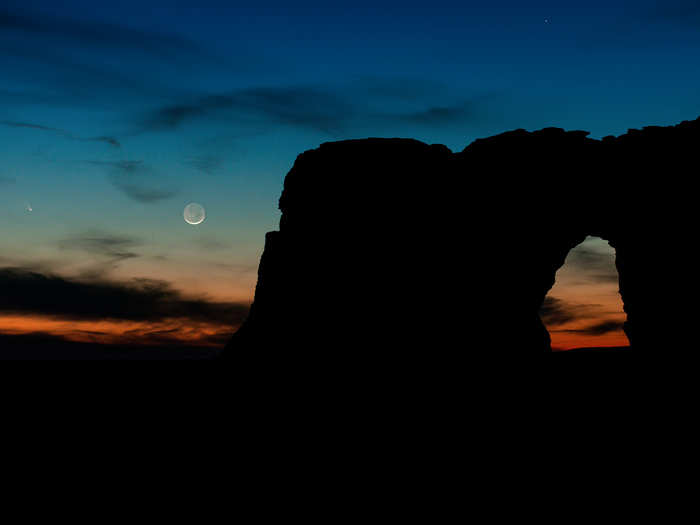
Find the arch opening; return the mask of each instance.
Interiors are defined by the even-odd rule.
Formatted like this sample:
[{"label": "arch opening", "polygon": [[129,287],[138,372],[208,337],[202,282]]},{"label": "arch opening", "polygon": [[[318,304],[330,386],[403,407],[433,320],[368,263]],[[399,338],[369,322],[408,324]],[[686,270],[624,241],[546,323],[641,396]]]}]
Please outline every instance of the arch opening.
[{"label": "arch opening", "polygon": [[615,262],[615,250],[604,240],[598,237],[588,236],[585,241],[569,252],[564,265],[557,271],[555,284],[548,293],[540,312],[541,318],[551,337],[553,351],[560,351],[578,348],[627,347],[629,342],[623,330],[626,318],[621,297],[619,293],[619,278]]}]

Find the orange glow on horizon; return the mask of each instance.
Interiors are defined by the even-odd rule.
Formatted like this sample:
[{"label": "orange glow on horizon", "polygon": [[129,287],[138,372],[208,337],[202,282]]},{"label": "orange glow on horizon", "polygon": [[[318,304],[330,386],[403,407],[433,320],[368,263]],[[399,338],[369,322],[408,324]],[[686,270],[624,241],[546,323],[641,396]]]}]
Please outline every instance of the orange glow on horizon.
[{"label": "orange glow on horizon", "polygon": [[552,347],[554,351],[563,351],[581,348],[603,348],[622,347],[629,346],[629,342],[625,334],[621,331],[599,336],[589,336],[559,332],[554,332],[550,331],[552,342]]},{"label": "orange glow on horizon", "polygon": [[[614,252],[601,239],[589,239],[572,253],[564,266],[557,274],[557,282],[548,295],[556,301],[558,316],[542,317],[551,336],[553,350],[568,350],[576,348],[628,346],[628,341],[621,327],[625,319],[614,266]],[[76,320],[25,313],[8,313],[0,316],[0,334],[13,335],[44,334],[61,338],[69,341],[136,346],[173,346],[180,345],[214,347],[223,345],[239,326],[218,321],[194,321],[186,317],[164,319],[160,321],[137,321],[110,319]],[[202,282],[184,282],[207,297],[229,301],[232,296],[243,298],[242,285],[235,280],[226,281],[212,278],[210,272],[203,272]],[[211,291],[219,286],[217,295]],[[221,269],[223,274],[231,269]],[[252,297],[246,297],[248,305]]]},{"label": "orange glow on horizon", "polygon": [[622,328],[626,316],[619,290],[618,275],[615,266],[615,251],[602,239],[589,237],[586,241],[570,252],[566,262],[556,275],[556,283],[547,296],[556,301],[555,308],[559,315],[548,318],[544,315],[543,320],[551,336],[552,348],[558,350],[567,350],[579,348],[629,347],[629,342]]},{"label": "orange glow on horizon", "polygon": [[[0,334],[11,335],[23,335],[41,333],[75,342],[103,344],[107,345],[114,344],[142,346],[186,345],[190,346],[213,347],[221,346],[240,326],[236,326],[197,322],[188,319],[168,319],[161,322],[143,322],[108,320],[84,321],[73,321],[34,316],[9,315],[0,317]],[[620,331],[598,336],[589,336],[564,331],[550,330],[553,350],[558,351],[590,347],[621,347],[629,344],[624,332]]]},{"label": "orange glow on horizon", "polygon": [[202,322],[176,318],[155,322],[145,322],[114,320],[69,320],[27,315],[0,315],[0,334],[11,335],[23,335],[41,333],[75,342],[145,346],[183,345],[207,347],[221,346],[237,330],[238,326]]}]

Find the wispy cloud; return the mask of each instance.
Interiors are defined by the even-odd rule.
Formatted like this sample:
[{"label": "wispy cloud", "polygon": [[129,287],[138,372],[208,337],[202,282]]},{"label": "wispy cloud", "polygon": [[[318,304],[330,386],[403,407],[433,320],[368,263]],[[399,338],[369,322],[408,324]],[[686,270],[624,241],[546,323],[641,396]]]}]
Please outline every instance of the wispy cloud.
[{"label": "wispy cloud", "polygon": [[547,296],[540,310],[540,317],[545,324],[552,327],[564,325],[574,321],[592,317],[596,315],[596,310],[600,305],[588,304],[578,304],[567,301],[551,296]]},{"label": "wispy cloud", "polygon": [[573,312],[570,305],[562,300],[548,296],[545,300],[540,310],[540,316],[543,322],[547,325],[553,326],[565,324],[577,318]]},{"label": "wispy cloud", "polygon": [[117,177],[113,177],[113,184],[131,199],[138,202],[147,204],[169,199],[173,197],[178,193],[175,190],[161,189],[146,187],[134,181],[127,181]]},{"label": "wispy cloud", "polygon": [[175,129],[187,122],[201,118],[230,118],[236,116],[252,118],[262,118],[273,123],[308,128],[330,134],[336,134],[341,132],[347,119],[353,112],[349,103],[335,93],[312,87],[263,87],[246,89],[226,94],[205,97],[186,103],[168,106],[157,109],[144,119],[143,126],[148,130],[162,130]]},{"label": "wispy cloud", "polygon": [[117,148],[121,147],[120,142],[115,137],[109,136],[101,136],[84,138],[77,136],[70,132],[59,128],[50,127],[42,125],[24,122],[10,121],[0,121],[0,125],[6,126],[6,127],[30,129],[53,133],[64,137],[71,140],[86,142],[103,142]]},{"label": "wispy cloud", "polygon": [[615,266],[615,255],[608,245],[599,239],[589,238],[588,240],[571,251],[567,257],[566,264],[574,268],[583,282],[616,283],[619,279],[617,270]]},{"label": "wispy cloud", "polygon": [[115,100],[136,96],[152,99],[161,97],[165,94],[182,93],[178,87],[160,77],[144,73],[138,62],[122,61],[123,66],[117,69],[99,62],[93,57],[81,57],[66,46],[57,46],[49,40],[32,40],[28,43],[3,39],[0,49],[0,57],[15,65],[5,72],[25,83],[30,82],[37,87],[30,92],[14,90],[0,99],[0,103],[8,101],[12,103],[17,101],[27,104],[79,107],[99,106],[113,108]]},{"label": "wispy cloud", "polygon": [[114,168],[127,173],[136,173],[141,170],[145,168],[145,163],[142,161],[124,160],[122,161],[86,161],[87,163],[99,166]]},{"label": "wispy cloud", "polygon": [[226,249],[230,247],[230,245],[212,237],[207,237],[203,236],[197,238],[194,242],[196,246],[205,250],[210,251],[217,251]]},{"label": "wispy cloud", "polygon": [[90,164],[107,168],[109,172],[109,179],[113,186],[135,201],[146,204],[153,203],[172,198],[177,194],[177,190],[172,188],[165,188],[153,181],[153,170],[142,161],[125,160],[127,161],[86,161]]},{"label": "wispy cloud", "polygon": [[[451,105],[438,105],[427,103],[417,103],[417,109],[391,112],[374,109],[382,106],[379,100],[364,99],[359,102],[343,87],[285,86],[279,87],[254,87],[224,94],[207,96],[155,109],[140,120],[139,127],[145,131],[160,131],[175,130],[188,123],[199,120],[223,120],[246,124],[281,125],[318,131],[331,136],[339,136],[355,126],[371,124],[382,125],[442,125],[450,123],[465,123],[475,120],[477,103],[466,101]],[[396,99],[403,99],[398,92]]]},{"label": "wispy cloud", "polygon": [[93,231],[63,239],[59,243],[59,248],[65,250],[76,250],[85,252],[89,254],[116,260],[124,260],[140,256],[133,249],[141,244],[139,240],[132,237],[111,234],[97,231]]},{"label": "wispy cloud", "polygon": [[394,118],[399,121],[413,124],[426,125],[443,125],[464,122],[475,116],[466,103],[462,105],[435,107],[430,107],[424,110],[402,114],[391,115],[387,115],[387,118]]},{"label": "wispy cloud", "polygon": [[107,275],[118,267],[123,262],[140,257],[137,249],[142,243],[138,238],[94,230],[74,235],[60,240],[57,245],[60,250],[80,252],[83,256],[81,260],[85,263],[81,272],[82,278],[100,279]]},{"label": "wispy cloud", "polygon": [[5,9],[0,9],[0,31],[20,33],[36,37],[44,37],[57,38],[74,41],[82,45],[97,46],[105,48],[132,49],[141,53],[146,52],[162,56],[180,56],[184,53],[200,56],[207,55],[200,46],[182,36],[155,32],[148,32],[122,26],[93,21],[81,21],[21,11],[12,11]]},{"label": "wispy cloud", "polygon": [[397,77],[365,76],[349,83],[350,89],[354,92],[366,96],[388,100],[399,100],[413,102],[424,102],[445,95],[448,91],[446,84],[430,78],[414,77]]},{"label": "wispy cloud", "polygon": [[[113,110],[116,100],[129,100],[139,96],[152,101],[191,92],[182,79],[182,75],[200,80],[209,75],[219,79],[228,72],[258,71],[272,65],[259,57],[256,51],[248,48],[245,42],[239,42],[234,53],[220,54],[215,50],[174,32],[135,28],[133,24],[107,23],[95,20],[74,19],[8,7],[0,6],[0,61],[3,67],[3,77],[11,81],[0,90],[0,105],[17,103],[68,106],[97,106]],[[12,85],[35,86],[30,93]]]},{"label": "wispy cloud", "polygon": [[213,175],[223,164],[223,160],[221,157],[209,155],[198,155],[200,156],[189,157],[185,159],[184,164],[209,175]]}]

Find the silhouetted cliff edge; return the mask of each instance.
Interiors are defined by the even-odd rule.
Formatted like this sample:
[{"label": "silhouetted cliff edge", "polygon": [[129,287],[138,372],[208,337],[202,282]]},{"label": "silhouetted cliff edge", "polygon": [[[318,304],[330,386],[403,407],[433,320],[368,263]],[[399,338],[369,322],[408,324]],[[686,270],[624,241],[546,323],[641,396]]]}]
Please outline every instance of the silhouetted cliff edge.
[{"label": "silhouetted cliff edge", "polygon": [[280,229],[267,235],[253,307],[248,319],[226,348],[226,358],[289,359],[307,356],[316,362],[343,366],[343,362],[442,359],[449,362],[460,354],[550,352],[550,339],[537,313],[569,251],[590,235],[603,237],[616,249],[621,291],[628,317],[625,329],[634,349],[653,349],[689,343],[690,313],[681,306],[697,289],[689,264],[696,259],[690,248],[690,226],[697,222],[690,212],[696,171],[695,152],[700,142],[700,120],[665,128],[646,128],[600,141],[590,139],[587,132],[551,128],[535,132],[519,130],[476,141],[457,154],[444,146],[403,139],[373,139],[328,143],[300,155],[285,180],[280,206],[282,213]]}]

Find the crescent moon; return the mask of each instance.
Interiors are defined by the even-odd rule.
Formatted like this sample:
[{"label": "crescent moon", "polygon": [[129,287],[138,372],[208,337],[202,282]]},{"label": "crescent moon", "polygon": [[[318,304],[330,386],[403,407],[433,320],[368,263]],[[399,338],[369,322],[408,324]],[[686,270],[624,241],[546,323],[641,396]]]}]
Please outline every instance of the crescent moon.
[{"label": "crescent moon", "polygon": [[190,203],[185,207],[184,214],[183,213],[185,222],[189,224],[194,226],[202,224],[206,219],[206,212],[203,206],[197,203]]}]

